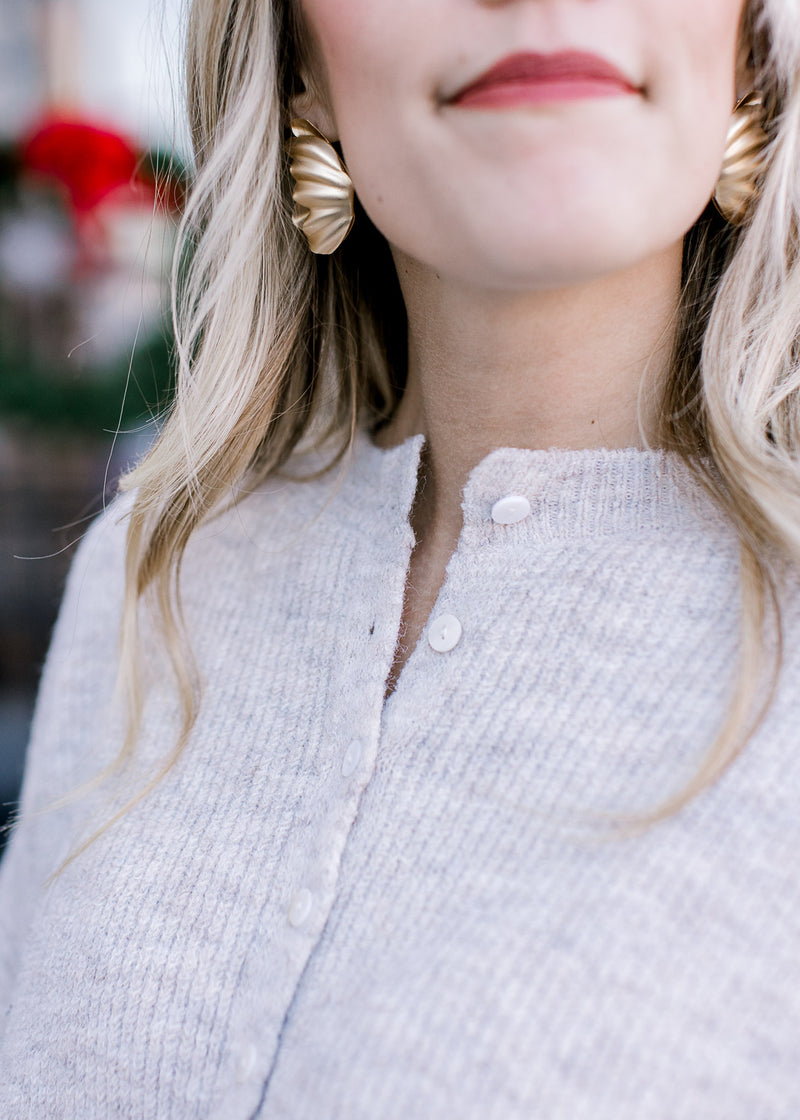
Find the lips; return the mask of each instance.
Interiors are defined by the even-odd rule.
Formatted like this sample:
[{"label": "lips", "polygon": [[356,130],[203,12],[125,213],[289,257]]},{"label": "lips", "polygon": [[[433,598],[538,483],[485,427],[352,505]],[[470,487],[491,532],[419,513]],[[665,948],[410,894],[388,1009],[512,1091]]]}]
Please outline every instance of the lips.
[{"label": "lips", "polygon": [[449,100],[449,104],[463,106],[474,104],[509,104],[519,100],[540,100],[637,92],[637,87],[619,69],[597,55],[579,51],[566,51],[550,54],[527,52],[507,56],[454,94]]}]

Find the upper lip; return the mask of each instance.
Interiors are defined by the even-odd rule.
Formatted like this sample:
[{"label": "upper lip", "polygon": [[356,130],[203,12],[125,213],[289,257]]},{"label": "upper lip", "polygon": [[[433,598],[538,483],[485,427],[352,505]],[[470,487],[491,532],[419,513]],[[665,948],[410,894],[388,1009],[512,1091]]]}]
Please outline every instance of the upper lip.
[{"label": "upper lip", "polygon": [[488,69],[455,91],[447,100],[454,101],[467,92],[480,88],[516,81],[601,80],[615,82],[633,90],[637,87],[629,78],[610,62],[592,53],[576,50],[567,50],[553,53],[519,52],[506,56]]}]

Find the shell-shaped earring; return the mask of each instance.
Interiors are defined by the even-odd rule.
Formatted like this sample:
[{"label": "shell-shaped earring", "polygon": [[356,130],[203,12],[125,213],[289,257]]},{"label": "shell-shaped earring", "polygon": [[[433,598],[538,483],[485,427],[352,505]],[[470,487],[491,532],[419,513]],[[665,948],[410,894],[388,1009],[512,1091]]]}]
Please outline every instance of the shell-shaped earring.
[{"label": "shell-shaped earring", "polygon": [[753,91],[740,100],[735,107],[729,128],[723,164],[713,197],[714,204],[720,213],[731,225],[740,226],[745,222],[752,206],[759,194],[759,181],[766,165],[765,154],[768,138],[763,126],[763,105],[761,93]]},{"label": "shell-shaped earring", "polygon": [[288,139],[286,147],[291,160],[290,171],[295,183],[292,195],[295,204],[292,219],[295,226],[303,232],[313,253],[327,255],[333,253],[349,233],[354,221],[354,192],[352,180],[332,144],[306,119],[296,118],[291,121],[292,136]]}]

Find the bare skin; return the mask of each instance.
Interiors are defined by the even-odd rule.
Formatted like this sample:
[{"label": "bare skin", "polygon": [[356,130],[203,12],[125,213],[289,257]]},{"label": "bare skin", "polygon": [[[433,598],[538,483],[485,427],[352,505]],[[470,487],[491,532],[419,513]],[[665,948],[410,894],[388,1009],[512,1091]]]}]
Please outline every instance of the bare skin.
[{"label": "bare skin", "polygon": [[[390,6],[380,0],[300,0],[312,47],[291,112],[308,119],[330,139],[338,139],[362,207],[391,247],[410,323],[407,388],[396,413],[375,440],[388,448],[418,432],[427,439],[412,521],[415,537],[395,663],[386,686],[389,694],[428,620],[462,527],[462,489],[472,469],[495,448],[657,447],[659,407],[673,349],[684,236],[707,205],[718,177],[735,96],[752,88],[742,30],[743,0],[468,0],[409,0]],[[625,76],[613,91],[554,90],[475,104],[458,96],[487,67],[513,51],[550,55],[578,49],[598,54]]]},{"label": "bare skin", "polygon": [[521,293],[479,291],[448,281],[399,253],[395,257],[409,318],[409,374],[406,392],[393,418],[374,438],[385,449],[420,431],[427,439],[411,521],[417,542],[411,558],[397,650],[386,688],[388,697],[426,625],[462,527],[461,494],[470,471],[495,447],[547,448],[658,447],[658,393],[666,376],[674,337],[674,316],[680,289],[681,243],[625,271],[568,289]]}]

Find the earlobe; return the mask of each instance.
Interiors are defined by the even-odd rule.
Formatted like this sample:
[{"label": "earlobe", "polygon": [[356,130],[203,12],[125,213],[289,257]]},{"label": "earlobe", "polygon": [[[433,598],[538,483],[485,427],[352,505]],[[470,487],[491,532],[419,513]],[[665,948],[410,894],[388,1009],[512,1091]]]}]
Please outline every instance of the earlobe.
[{"label": "earlobe", "polygon": [[330,141],[337,141],[339,137],[332,111],[327,104],[325,99],[315,89],[313,81],[303,76],[302,81],[302,91],[292,96],[289,100],[289,119],[301,118],[309,121]]},{"label": "earlobe", "polygon": [[735,62],[735,105],[739,104],[748,93],[755,88],[757,76],[753,49],[752,32],[750,20],[750,8],[747,3],[743,9],[739,30],[737,52]]}]

